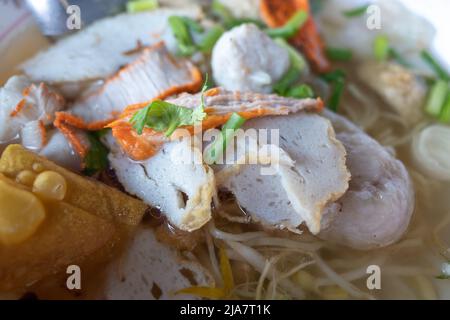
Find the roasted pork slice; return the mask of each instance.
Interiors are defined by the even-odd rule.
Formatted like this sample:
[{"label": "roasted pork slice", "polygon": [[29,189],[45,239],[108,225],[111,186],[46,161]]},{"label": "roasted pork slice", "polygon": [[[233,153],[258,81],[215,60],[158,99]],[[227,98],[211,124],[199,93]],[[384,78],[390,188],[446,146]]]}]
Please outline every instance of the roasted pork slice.
[{"label": "roasted pork slice", "polygon": [[318,237],[340,244],[359,249],[371,249],[386,246],[400,239],[408,227],[414,206],[414,193],[411,180],[402,162],[396,159],[382,146],[345,118],[331,112],[326,112],[323,114],[331,120],[337,133],[337,137],[344,145],[347,151],[347,165],[352,175],[349,188],[343,197],[327,207],[324,212],[327,227],[322,230]]},{"label": "roasted pork slice", "polygon": [[286,73],[290,65],[289,54],[286,48],[281,47],[255,25],[253,24],[244,24],[229,31],[222,35],[216,44],[213,50],[211,64],[214,78],[217,84],[231,90],[237,90],[270,93],[274,84]]},{"label": "roasted pork slice", "polygon": [[193,286],[214,287],[214,280],[210,273],[197,262],[188,260],[184,258],[173,248],[165,244],[158,242],[153,229],[141,227],[136,232],[125,254],[125,256],[115,262],[108,268],[103,296],[98,297],[112,300],[119,299],[140,299],[144,300],[175,299],[192,299],[196,297],[185,295],[180,295],[176,294],[177,291]]},{"label": "roasted pork slice", "polygon": [[0,91],[0,144],[6,144],[12,141],[22,139],[24,144],[34,150],[38,150],[44,146],[46,142],[46,126],[50,125],[53,121],[55,112],[63,109],[65,105],[64,99],[59,94],[55,92],[42,82],[38,85],[32,83],[26,76],[12,76]]},{"label": "roasted pork slice", "polygon": [[89,26],[82,31],[63,39],[24,63],[21,68],[35,81],[43,81],[51,83],[71,83],[106,78],[119,70],[119,68],[134,60],[134,56],[127,53],[136,48],[137,44],[151,45],[164,40],[171,50],[176,48],[176,43],[168,24],[168,18],[172,15],[179,15],[195,18],[199,16],[200,12],[197,8],[184,8],[182,9],[163,9],[133,14],[122,14],[100,20]]},{"label": "roasted pork slice", "polygon": [[[320,111],[323,107],[323,102],[319,99],[297,99],[281,97],[275,95],[271,95],[247,92],[230,91],[219,88],[215,88],[207,91],[204,95],[205,110],[208,116],[202,121],[202,126],[204,130],[218,127],[224,124],[235,111],[247,119],[270,115],[284,115],[302,110],[315,111]],[[146,160],[155,154],[163,144],[170,140],[162,133],[149,128],[144,128],[143,133],[139,136],[130,123],[131,117],[139,110],[148,105],[148,103],[130,106],[125,110],[119,119],[110,125],[114,136],[119,144],[128,156],[135,160]],[[190,108],[194,108],[201,105],[201,93],[196,94],[182,94],[177,97],[165,100],[170,103]]]},{"label": "roasted pork slice", "polygon": [[[304,222],[312,233],[317,234],[321,229],[321,218],[324,207],[341,197],[347,189],[350,176],[345,164],[346,153],[344,147],[335,137],[334,131],[329,121],[321,116],[302,112],[287,116],[275,117],[266,117],[250,120],[245,124],[244,129],[271,130],[268,139],[262,143],[279,145],[279,155],[274,155],[278,160],[272,163],[273,171],[264,172],[262,169],[270,163],[260,164],[228,164],[216,168],[221,186],[234,194],[239,204],[253,219],[269,227],[285,228],[298,233],[298,227]],[[272,148],[272,152],[277,152],[277,148]],[[230,167],[239,167],[234,170],[230,170]],[[259,144],[262,141],[259,135]]]},{"label": "roasted pork slice", "polygon": [[[289,113],[293,113],[304,110],[311,111],[321,111],[324,105],[320,99],[298,99],[286,97],[282,97],[275,94],[265,94],[246,91],[238,91],[228,90],[221,88],[215,88],[205,92],[205,101],[207,115],[215,116],[230,115],[234,112],[241,113],[245,117],[246,115],[250,116],[277,115],[285,115]],[[174,98],[167,99],[168,102],[190,108],[194,108],[200,105],[201,101],[201,93],[196,94],[181,94]]]},{"label": "roasted pork slice", "polygon": [[144,48],[136,59],[107,80],[102,86],[88,95],[79,99],[70,109],[71,113],[79,118],[90,127],[95,127],[96,122],[101,129],[107,122],[116,118],[128,105],[145,102],[157,98],[162,98],[185,91],[194,92],[201,86],[202,76],[199,70],[187,59],[173,57],[162,42],[150,47]]},{"label": "roasted pork slice", "polygon": [[118,148],[111,136],[106,139],[111,151],[109,158],[111,166],[115,170],[117,177],[127,192],[136,196],[151,206],[158,207],[166,216],[171,225],[185,231],[192,231],[198,229],[210,220],[212,199],[216,192],[214,174],[208,166],[203,164],[201,157],[201,151],[194,145],[189,137],[167,143],[152,157],[147,160],[139,162],[133,161]]}]

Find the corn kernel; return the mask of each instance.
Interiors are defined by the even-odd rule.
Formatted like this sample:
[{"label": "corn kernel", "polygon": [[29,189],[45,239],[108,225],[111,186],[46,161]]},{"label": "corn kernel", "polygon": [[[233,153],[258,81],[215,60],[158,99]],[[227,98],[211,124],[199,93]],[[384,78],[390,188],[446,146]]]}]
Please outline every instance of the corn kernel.
[{"label": "corn kernel", "polygon": [[5,181],[0,180],[0,243],[7,245],[17,244],[24,241],[33,235],[45,218],[45,209],[42,203],[35,195],[28,191],[17,188]]},{"label": "corn kernel", "polygon": [[65,178],[60,174],[56,172],[52,171],[44,171],[37,176],[34,182],[32,192],[46,199],[53,200],[63,200],[66,194],[67,190],[67,184]]},{"label": "corn kernel", "polygon": [[44,166],[40,163],[37,162],[32,164],[32,168],[35,172],[40,173],[45,170]]},{"label": "corn kernel", "polygon": [[36,174],[32,171],[28,170],[24,170],[17,174],[16,179],[17,182],[23,185],[31,187],[33,184],[36,177]]}]

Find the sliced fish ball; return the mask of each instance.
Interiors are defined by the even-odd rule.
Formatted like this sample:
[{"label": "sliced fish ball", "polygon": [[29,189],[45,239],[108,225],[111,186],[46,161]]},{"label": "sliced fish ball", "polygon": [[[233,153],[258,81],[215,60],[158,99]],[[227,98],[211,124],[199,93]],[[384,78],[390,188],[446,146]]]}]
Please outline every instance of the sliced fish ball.
[{"label": "sliced fish ball", "polygon": [[183,259],[176,250],[164,244],[158,242],[152,229],[140,227],[136,232],[124,257],[112,265],[108,268],[103,298],[113,300],[119,299],[142,300],[192,299],[197,297],[185,295],[175,295],[176,291],[190,287],[194,285],[209,287],[213,287],[214,283],[213,279],[209,272],[198,263]]},{"label": "sliced fish ball", "polygon": [[328,120],[318,115],[299,112],[288,116],[258,118],[247,122],[244,128],[265,129],[279,129],[279,146],[289,157],[292,161],[292,165],[280,164],[276,174],[269,175],[261,174],[261,165],[243,165],[236,175],[232,175],[223,183],[223,187],[232,191],[240,205],[256,220],[268,225],[287,228],[294,230],[304,221],[311,232],[316,233],[320,232],[320,225],[323,208],[329,203],[339,198],[347,189],[350,176],[345,165],[346,152],[341,143],[335,139],[333,128]]},{"label": "sliced fish ball", "polygon": [[352,175],[349,188],[345,195],[325,210],[324,216],[332,220],[324,230],[319,234],[321,238],[358,249],[371,249],[386,246],[400,239],[408,227],[414,207],[414,193],[411,180],[402,162],[394,158],[388,151],[349,121],[338,115],[327,111],[323,114],[331,120],[337,133],[337,137],[344,145],[347,151],[347,165]]},{"label": "sliced fish ball", "polygon": [[112,149],[109,159],[112,167],[125,190],[141,199],[147,204],[160,208],[172,225],[182,230],[191,231],[198,229],[211,219],[211,206],[213,195],[216,193],[214,175],[211,169],[202,163],[200,151],[193,146],[189,137],[180,140],[164,144],[160,151],[155,155],[147,160],[140,162],[132,161],[116,147],[110,138],[108,143]]}]

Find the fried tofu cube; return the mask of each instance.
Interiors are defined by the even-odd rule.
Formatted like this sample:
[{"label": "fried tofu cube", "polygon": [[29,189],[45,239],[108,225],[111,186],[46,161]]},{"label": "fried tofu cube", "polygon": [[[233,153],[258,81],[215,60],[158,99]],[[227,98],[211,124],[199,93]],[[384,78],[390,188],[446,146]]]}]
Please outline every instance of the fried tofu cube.
[{"label": "fried tofu cube", "polygon": [[10,145],[4,151],[0,159],[0,172],[13,179],[24,170],[53,171],[59,173],[66,179],[67,185],[66,195],[64,201],[86,211],[105,219],[132,226],[139,224],[144,213],[147,208],[146,204],[125,194],[118,190],[112,188],[92,179],[75,174],[32,152],[27,150],[19,145]]}]

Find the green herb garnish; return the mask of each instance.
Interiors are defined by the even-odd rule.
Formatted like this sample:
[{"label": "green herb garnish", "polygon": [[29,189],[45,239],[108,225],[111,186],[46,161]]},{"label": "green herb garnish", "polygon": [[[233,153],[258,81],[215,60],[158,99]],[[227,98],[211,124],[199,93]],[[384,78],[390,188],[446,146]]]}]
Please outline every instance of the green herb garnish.
[{"label": "green herb garnish", "polygon": [[207,89],[207,78],[201,92],[201,103],[197,108],[193,109],[169,103],[165,101],[157,100],[152,102],[148,105],[134,114],[130,120],[134,128],[140,136],[142,133],[144,128],[147,127],[157,131],[163,132],[168,138],[179,126],[195,125],[201,122],[206,116],[204,98],[204,93]]},{"label": "green herb garnish", "polygon": [[170,16],[168,20],[171,29],[173,34],[177,41],[178,49],[180,55],[184,56],[188,56],[193,54],[197,50],[196,46],[193,41],[190,31],[190,27],[195,26],[195,24],[187,22],[190,20],[185,17],[175,16]]},{"label": "green herb garnish", "polygon": [[378,61],[382,61],[386,60],[389,57],[390,49],[389,41],[386,35],[379,35],[374,39],[373,50],[374,56]]},{"label": "green herb garnish", "polygon": [[346,75],[344,71],[338,69],[331,72],[322,75],[321,77],[326,81],[332,85],[332,91],[327,104],[332,111],[337,112],[343,92],[344,92]]},{"label": "green herb garnish", "polygon": [[127,2],[126,7],[128,13],[132,13],[146,11],[157,9],[159,5],[157,0],[133,0]]},{"label": "green herb garnish", "polygon": [[410,64],[397,52],[394,48],[390,47],[389,50],[389,56],[398,63],[406,67],[410,67]]},{"label": "green herb garnish", "polygon": [[448,81],[450,81],[450,77],[446,70],[442,67],[432,55],[431,53],[426,50],[422,50],[421,55],[422,59],[431,67],[439,78]]},{"label": "green herb garnish", "polygon": [[444,104],[449,88],[448,83],[443,80],[437,80],[431,88],[428,96],[425,109],[427,113],[433,116],[438,117],[440,114]]},{"label": "green herb garnish", "polygon": [[450,123],[450,91],[447,95],[447,98],[442,108],[439,116],[439,120],[442,122],[446,123]]},{"label": "green herb garnish", "polygon": [[222,27],[218,26],[214,26],[206,33],[198,45],[198,47],[203,53],[207,53],[211,52],[214,46],[217,41],[222,35],[224,33],[224,29]]},{"label": "green herb garnish", "polygon": [[349,18],[358,17],[364,15],[367,11],[367,10],[370,5],[371,4],[367,4],[355,8],[343,11],[342,13],[345,17]]},{"label": "green herb garnish", "polygon": [[107,168],[109,164],[107,158],[109,151],[101,142],[99,138],[104,135],[107,131],[102,130],[95,132],[88,132],[87,134],[88,140],[90,144],[90,148],[84,160],[84,167],[83,174],[88,175],[92,175]]},{"label": "green herb garnish", "polygon": [[276,93],[282,96],[286,95],[290,87],[300,78],[301,74],[305,67],[306,63],[302,55],[298,51],[288,44],[286,40],[278,37],[275,41],[276,43],[287,50],[289,55],[290,63],[290,68],[286,74],[278,81],[274,84],[273,89]]},{"label": "green herb garnish", "polygon": [[210,164],[216,163],[219,157],[225,152],[229,142],[234,136],[236,130],[240,128],[245,123],[246,119],[241,116],[237,113],[233,113],[228,120],[222,127],[221,134],[216,137],[216,139],[208,149],[205,155],[205,160],[204,158],[205,163]]},{"label": "green herb garnish", "polygon": [[297,98],[298,99],[313,98],[314,96],[314,92],[311,87],[305,84],[300,84],[302,85],[295,86],[291,88],[287,91],[286,96],[291,97]]},{"label": "green herb garnish", "polygon": [[352,56],[353,55],[351,50],[347,49],[339,48],[333,48],[329,47],[327,48],[326,49],[326,53],[329,59],[337,61],[347,61],[351,60]]},{"label": "green herb garnish", "polygon": [[292,37],[297,34],[297,33],[307,20],[308,18],[308,13],[305,11],[299,11],[293,15],[286,23],[286,24],[278,28],[271,28],[264,30],[270,37],[277,38],[281,38],[288,39]]}]

